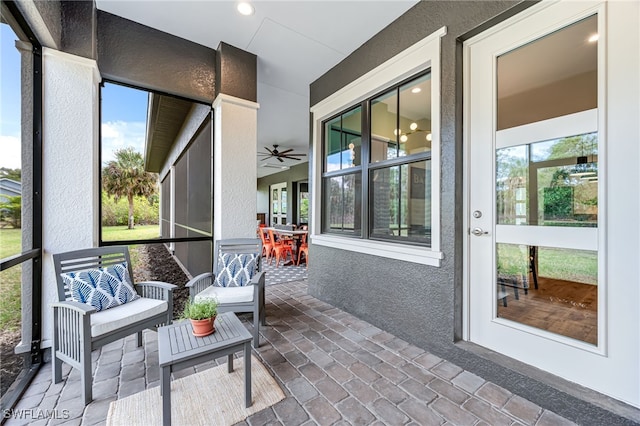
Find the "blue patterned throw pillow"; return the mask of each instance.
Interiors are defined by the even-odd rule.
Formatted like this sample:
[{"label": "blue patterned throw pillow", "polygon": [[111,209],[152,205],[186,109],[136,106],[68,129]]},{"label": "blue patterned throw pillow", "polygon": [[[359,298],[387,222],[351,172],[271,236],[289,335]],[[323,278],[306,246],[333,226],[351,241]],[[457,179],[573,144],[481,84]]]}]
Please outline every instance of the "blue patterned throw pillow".
[{"label": "blue patterned throw pillow", "polygon": [[128,266],[126,262],[119,264],[76,272],[64,273],[60,274],[64,282],[70,291],[72,300],[93,306],[98,311],[100,311],[124,304],[137,299],[140,297],[136,292],[130,280]]},{"label": "blue patterned throw pillow", "polygon": [[221,287],[238,287],[248,285],[255,274],[257,270],[257,260],[258,254],[254,253],[245,254],[229,253],[219,254],[218,264],[219,270],[215,280],[215,285]]}]

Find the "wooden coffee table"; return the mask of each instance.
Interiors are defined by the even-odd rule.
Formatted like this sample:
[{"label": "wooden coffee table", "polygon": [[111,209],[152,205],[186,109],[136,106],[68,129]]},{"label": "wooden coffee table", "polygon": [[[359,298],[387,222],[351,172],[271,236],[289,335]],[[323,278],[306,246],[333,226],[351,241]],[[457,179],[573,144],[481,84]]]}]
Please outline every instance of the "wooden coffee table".
[{"label": "wooden coffee table", "polygon": [[167,426],[171,424],[171,388],[170,377],[172,372],[224,356],[228,356],[228,373],[233,372],[233,354],[240,351],[244,351],[245,405],[249,408],[252,404],[251,397],[251,346],[252,336],[233,312],[218,314],[215,321],[215,332],[209,336],[201,337],[193,337],[191,324],[189,320],[178,322],[158,329],[158,342],[160,375],[161,383],[160,390],[162,398],[163,425]]}]

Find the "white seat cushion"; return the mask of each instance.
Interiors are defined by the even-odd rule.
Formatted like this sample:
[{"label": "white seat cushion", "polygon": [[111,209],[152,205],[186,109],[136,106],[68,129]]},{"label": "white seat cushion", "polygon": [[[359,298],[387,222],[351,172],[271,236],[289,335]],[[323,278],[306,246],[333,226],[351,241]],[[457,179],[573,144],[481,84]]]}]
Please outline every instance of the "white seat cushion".
[{"label": "white seat cushion", "polygon": [[237,287],[224,287],[210,286],[195,296],[195,301],[197,302],[206,299],[215,298],[219,304],[244,303],[249,303],[253,301],[254,289],[252,284],[247,286]]},{"label": "white seat cushion", "polygon": [[169,304],[165,301],[141,297],[131,302],[95,313],[91,315],[91,334],[93,338],[110,332],[116,330],[126,328],[127,326],[167,311]]}]

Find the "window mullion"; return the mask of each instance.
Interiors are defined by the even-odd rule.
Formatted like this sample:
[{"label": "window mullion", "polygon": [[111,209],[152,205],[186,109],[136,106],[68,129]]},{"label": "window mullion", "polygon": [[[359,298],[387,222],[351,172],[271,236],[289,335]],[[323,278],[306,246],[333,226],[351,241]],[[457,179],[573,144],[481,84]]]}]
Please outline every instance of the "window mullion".
[{"label": "window mullion", "polygon": [[361,127],[362,130],[361,135],[361,186],[362,191],[361,196],[361,238],[366,239],[370,238],[370,231],[369,227],[370,219],[370,212],[369,201],[370,197],[369,190],[369,173],[370,155],[371,133],[370,101],[364,101],[362,104]]}]

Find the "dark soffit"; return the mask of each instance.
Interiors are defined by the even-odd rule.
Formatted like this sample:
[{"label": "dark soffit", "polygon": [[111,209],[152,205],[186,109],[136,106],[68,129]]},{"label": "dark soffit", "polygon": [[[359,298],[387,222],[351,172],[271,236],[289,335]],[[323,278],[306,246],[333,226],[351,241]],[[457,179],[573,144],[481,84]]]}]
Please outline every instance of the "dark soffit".
[{"label": "dark soffit", "polygon": [[145,170],[158,173],[161,169],[194,103],[189,101],[169,96],[150,93],[147,121],[147,128],[145,144]]}]

